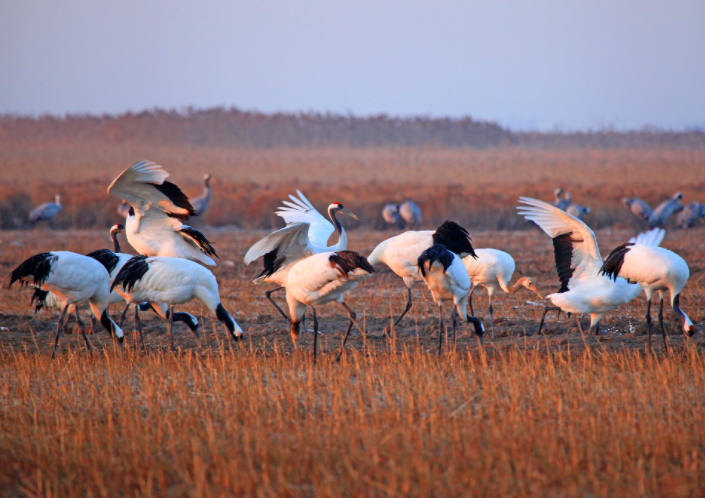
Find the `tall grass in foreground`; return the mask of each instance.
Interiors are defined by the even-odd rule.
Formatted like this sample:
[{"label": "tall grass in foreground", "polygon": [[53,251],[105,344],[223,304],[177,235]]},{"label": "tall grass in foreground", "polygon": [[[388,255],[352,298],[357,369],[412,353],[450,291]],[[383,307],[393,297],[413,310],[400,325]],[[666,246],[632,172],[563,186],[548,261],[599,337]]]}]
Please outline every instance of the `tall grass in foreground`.
[{"label": "tall grass in foreground", "polygon": [[314,369],[307,355],[256,355],[244,347],[241,352],[143,356],[129,351],[91,356],[69,352],[53,362],[45,354],[7,353],[0,360],[0,486],[11,495],[258,496],[396,496],[703,496],[705,461],[705,357],[691,348],[667,358],[646,357],[636,352],[589,352],[577,357],[566,350],[545,354],[515,349],[507,353],[427,355],[409,348],[396,355],[372,352],[367,356],[351,352],[338,364],[323,361]]}]

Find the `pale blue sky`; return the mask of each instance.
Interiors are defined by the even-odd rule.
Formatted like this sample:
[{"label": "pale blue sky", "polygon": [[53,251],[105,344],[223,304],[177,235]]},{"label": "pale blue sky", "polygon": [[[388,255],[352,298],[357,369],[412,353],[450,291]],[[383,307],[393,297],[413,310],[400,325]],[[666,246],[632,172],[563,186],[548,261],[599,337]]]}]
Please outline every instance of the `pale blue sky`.
[{"label": "pale blue sky", "polygon": [[320,111],[463,116],[494,120],[517,129],[578,129],[602,127],[633,128],[649,124],[670,129],[705,125],[705,2],[676,0],[538,1],[396,1],[272,0],[191,2],[146,0],[94,1],[0,0],[0,113],[118,113],[130,109],[229,106],[266,111]]}]

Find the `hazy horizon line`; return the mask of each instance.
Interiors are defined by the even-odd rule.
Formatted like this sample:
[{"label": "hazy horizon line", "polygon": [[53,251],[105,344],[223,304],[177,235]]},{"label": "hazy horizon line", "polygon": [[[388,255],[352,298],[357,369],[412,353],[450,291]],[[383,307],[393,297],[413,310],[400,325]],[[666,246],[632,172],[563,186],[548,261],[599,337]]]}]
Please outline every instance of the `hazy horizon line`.
[{"label": "hazy horizon line", "polygon": [[238,112],[255,115],[270,116],[282,115],[287,116],[310,116],[366,120],[383,117],[392,120],[403,120],[423,119],[435,121],[449,120],[458,122],[465,120],[499,126],[505,131],[518,134],[525,133],[558,134],[570,135],[575,134],[614,133],[626,134],[631,133],[682,133],[705,132],[705,122],[677,128],[671,128],[645,123],[639,127],[623,127],[610,123],[598,127],[576,128],[568,128],[558,123],[549,129],[537,127],[520,127],[504,124],[499,120],[475,118],[471,114],[459,115],[437,115],[430,112],[426,113],[394,114],[386,112],[367,113],[356,113],[351,110],[343,111],[328,110],[324,111],[312,109],[265,111],[254,108],[247,109],[232,105],[219,105],[207,107],[199,107],[192,105],[168,108],[157,106],[138,109],[129,109],[119,112],[96,112],[68,111],[61,113],[44,112],[38,113],[0,112],[0,120],[11,119],[31,119],[38,120],[44,118],[64,119],[73,118],[108,118],[113,119],[146,113],[155,113],[177,114],[183,116],[211,111]]}]

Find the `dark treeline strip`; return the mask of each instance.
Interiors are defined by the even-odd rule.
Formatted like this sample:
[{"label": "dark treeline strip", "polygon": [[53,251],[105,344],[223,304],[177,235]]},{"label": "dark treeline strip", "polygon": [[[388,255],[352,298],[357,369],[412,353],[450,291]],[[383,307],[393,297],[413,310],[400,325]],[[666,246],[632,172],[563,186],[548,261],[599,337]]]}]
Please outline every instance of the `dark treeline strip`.
[{"label": "dark treeline strip", "polygon": [[222,108],[199,110],[189,108],[182,112],[174,110],[147,110],[137,113],[129,112],[118,115],[69,115],[64,117],[48,116],[33,117],[5,115],[0,117],[0,142],[20,140],[64,140],[87,139],[108,142],[138,141],[167,144],[172,143],[185,143],[204,146],[265,148],[276,147],[365,147],[388,146],[492,147],[515,146],[534,148],[664,148],[705,148],[705,132],[696,129],[679,132],[657,130],[653,128],[631,131],[604,130],[581,132],[513,132],[494,123],[468,118],[436,118],[425,116],[395,117],[382,114],[366,117],[328,113],[264,113]]}]

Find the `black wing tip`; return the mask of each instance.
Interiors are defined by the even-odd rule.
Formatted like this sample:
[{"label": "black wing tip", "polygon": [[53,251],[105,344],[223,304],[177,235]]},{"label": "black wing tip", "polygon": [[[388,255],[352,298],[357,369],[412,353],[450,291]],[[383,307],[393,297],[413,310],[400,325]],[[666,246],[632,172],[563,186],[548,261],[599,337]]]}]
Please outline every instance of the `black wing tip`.
[{"label": "black wing tip", "polygon": [[444,244],[434,244],[422,253],[417,260],[417,267],[424,278],[426,275],[426,263],[428,263],[429,269],[435,261],[439,261],[443,265],[445,273],[453,261],[453,252],[448,249]]},{"label": "black wing tip", "polygon": [[615,281],[621,271],[624,261],[625,255],[630,251],[634,244],[630,242],[628,242],[617,247],[609,254],[598,273],[605,276],[611,280]]},{"label": "black wing tip", "polygon": [[439,244],[443,245],[450,251],[456,254],[466,254],[478,259],[471,243],[472,240],[467,229],[455,222],[450,220],[446,220],[437,228],[432,237],[434,244]]},{"label": "black wing tip", "polygon": [[172,213],[166,212],[167,215],[175,218],[185,220],[192,216],[197,216],[197,215],[187,196],[183,192],[177,185],[168,181],[165,181],[161,184],[153,183],[153,185],[175,205],[188,211],[188,214]]},{"label": "black wing tip", "polygon": [[552,239],[554,248],[554,253],[556,268],[561,286],[557,293],[563,293],[569,291],[568,284],[575,270],[572,266],[573,245],[572,232],[568,232],[557,236]]},{"label": "black wing tip", "polygon": [[35,289],[30,302],[30,308],[34,303],[36,299],[35,314],[39,311],[46,306],[46,299],[50,291],[39,289],[41,288],[35,288]]},{"label": "black wing tip", "polygon": [[135,256],[128,260],[118,273],[110,287],[111,292],[117,285],[122,284],[124,291],[131,292],[136,284],[146,273],[149,269],[149,265],[147,262],[147,256],[139,255],[140,256]]},{"label": "black wing tip", "polygon": [[184,234],[190,238],[199,248],[203,253],[209,256],[213,256],[220,259],[214,247],[203,233],[196,229],[192,227],[188,226],[183,226],[179,231]]},{"label": "black wing tip", "polygon": [[90,257],[98,261],[105,267],[109,274],[111,274],[117,265],[119,261],[119,256],[112,251],[107,249],[101,249],[88,253],[86,256]]},{"label": "black wing tip", "polygon": [[347,250],[343,250],[330,255],[329,260],[333,267],[337,269],[342,277],[357,269],[361,269],[370,274],[374,273],[375,270],[365,257],[355,251]]},{"label": "black wing tip", "polygon": [[284,256],[278,258],[278,248],[276,248],[271,251],[263,256],[263,270],[257,278],[267,277],[271,276],[282,267],[286,259]]},{"label": "black wing tip", "polygon": [[11,287],[16,281],[20,281],[21,286],[28,285],[28,282],[21,280],[26,277],[33,276],[33,284],[37,286],[45,283],[50,274],[52,269],[52,265],[59,257],[49,252],[34,255],[27,259],[8,275],[10,281],[8,287]]}]

